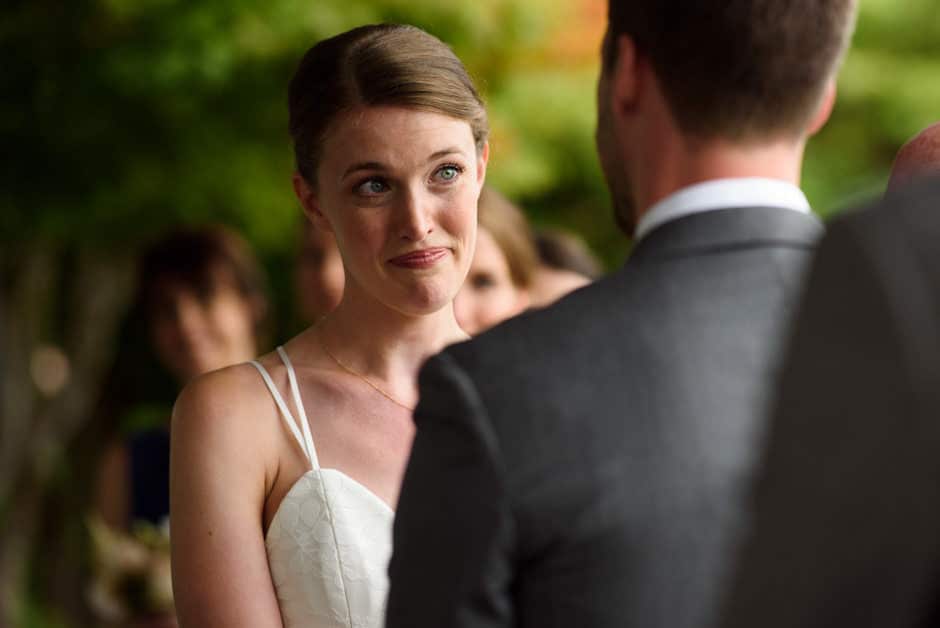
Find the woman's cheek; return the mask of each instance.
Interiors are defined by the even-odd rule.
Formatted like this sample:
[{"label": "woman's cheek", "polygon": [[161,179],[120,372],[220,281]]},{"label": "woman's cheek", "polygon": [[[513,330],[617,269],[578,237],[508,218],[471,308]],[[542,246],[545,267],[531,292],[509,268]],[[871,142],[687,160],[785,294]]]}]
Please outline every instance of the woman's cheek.
[{"label": "woman's cheek", "polygon": [[347,252],[352,252],[355,257],[363,258],[372,257],[383,252],[386,242],[389,237],[388,229],[373,219],[358,221],[354,224],[349,225],[346,238]]}]

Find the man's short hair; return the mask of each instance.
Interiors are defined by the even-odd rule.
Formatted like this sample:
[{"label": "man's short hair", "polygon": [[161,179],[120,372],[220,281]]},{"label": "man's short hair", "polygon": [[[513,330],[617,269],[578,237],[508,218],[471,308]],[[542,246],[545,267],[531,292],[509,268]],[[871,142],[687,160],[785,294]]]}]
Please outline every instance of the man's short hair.
[{"label": "man's short hair", "polygon": [[745,141],[803,133],[821,101],[827,81],[833,76],[853,31],[856,0],[609,0],[609,29],[603,52],[605,67],[609,69],[615,61],[619,35],[629,35],[634,41],[639,55],[646,57],[653,67],[672,112],[685,135],[707,139],[719,137]]}]

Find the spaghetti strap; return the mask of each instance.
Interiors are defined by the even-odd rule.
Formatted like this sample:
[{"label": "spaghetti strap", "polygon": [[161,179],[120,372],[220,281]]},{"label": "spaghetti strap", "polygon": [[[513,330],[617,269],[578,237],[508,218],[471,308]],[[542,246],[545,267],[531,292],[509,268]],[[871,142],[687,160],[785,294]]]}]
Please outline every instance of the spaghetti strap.
[{"label": "spaghetti strap", "polygon": [[249,361],[258,371],[261,375],[267,387],[272,395],[279,410],[279,413],[297,442],[308,459],[312,464],[312,458],[294,418],[280,393],[274,383],[267,370],[256,360]]},{"label": "spaghetti strap", "polygon": [[299,414],[300,423],[302,427],[304,439],[307,446],[307,450],[311,463],[316,470],[320,468],[317,454],[310,430],[309,423],[301,397],[294,369],[290,360],[286,352],[282,346],[278,346],[277,351],[287,369],[289,382],[295,405]]}]

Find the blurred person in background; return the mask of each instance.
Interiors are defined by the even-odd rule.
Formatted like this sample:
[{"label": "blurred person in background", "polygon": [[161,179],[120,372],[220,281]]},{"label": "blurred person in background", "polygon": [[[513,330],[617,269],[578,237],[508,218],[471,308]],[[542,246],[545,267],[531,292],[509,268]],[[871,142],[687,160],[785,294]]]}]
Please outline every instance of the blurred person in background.
[{"label": "blurred person in background", "polygon": [[766,449],[751,498],[749,528],[725,606],[721,628],[924,628],[940,625],[940,496],[937,489],[940,429],[940,178],[896,188],[878,204],[839,217],[829,224],[812,269],[789,344]]},{"label": "blurred person in background", "polygon": [[536,231],[535,242],[538,253],[539,263],[530,291],[532,306],[541,307],[549,305],[570,292],[600,278],[603,267],[582,239],[573,233],[557,228],[543,228]]},{"label": "blurred person in background", "polygon": [[724,628],[760,625],[765,627],[936,626],[940,620],[937,548],[940,544],[940,500],[936,493],[936,459],[940,444],[936,421],[940,408],[940,260],[940,124],[932,124],[909,140],[898,152],[883,202],[832,220],[816,257],[782,375],[769,444],[752,498],[753,521],[725,607]]},{"label": "blurred person in background", "polygon": [[[248,244],[236,233],[220,225],[178,230],[165,235],[144,252],[138,268],[138,294],[133,314],[144,318],[152,351],[157,360],[181,387],[198,375],[249,359],[257,353],[267,318],[268,302],[263,273]],[[170,439],[167,415],[166,422],[135,433],[112,444],[102,457],[96,490],[96,508],[101,520],[115,532],[130,531],[144,522],[158,529],[166,525],[169,512],[169,459]],[[137,625],[174,625],[170,618],[138,617],[128,621]]]},{"label": "blurred person in background", "polygon": [[486,186],[481,194],[479,204],[477,243],[468,275],[455,301],[455,312],[461,328],[471,335],[475,335],[525,310],[530,305],[530,293],[538,261],[531,228],[523,211],[492,187]]},{"label": "blurred person in background", "polygon": [[304,217],[300,249],[297,259],[294,276],[294,290],[297,302],[298,313],[305,324],[313,324],[330,312],[339,304],[343,294],[345,279],[342,261],[334,235],[327,230],[318,227]]},{"label": "blurred person in background", "polygon": [[899,151],[893,165],[888,185],[888,192],[892,193],[916,180],[929,176],[940,176],[940,121],[929,126],[909,140]]}]

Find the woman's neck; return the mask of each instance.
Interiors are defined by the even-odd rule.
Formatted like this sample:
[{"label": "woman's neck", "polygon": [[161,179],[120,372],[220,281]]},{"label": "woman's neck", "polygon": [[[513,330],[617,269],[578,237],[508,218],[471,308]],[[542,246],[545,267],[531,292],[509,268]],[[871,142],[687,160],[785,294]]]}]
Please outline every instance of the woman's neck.
[{"label": "woman's neck", "polygon": [[408,315],[390,308],[353,288],[347,291],[337,308],[321,320],[313,330],[331,358],[340,362],[360,375],[387,383],[392,389],[409,390],[415,386],[418,370],[426,359],[448,345],[469,338],[456,322],[452,302],[434,313],[422,315]]}]

